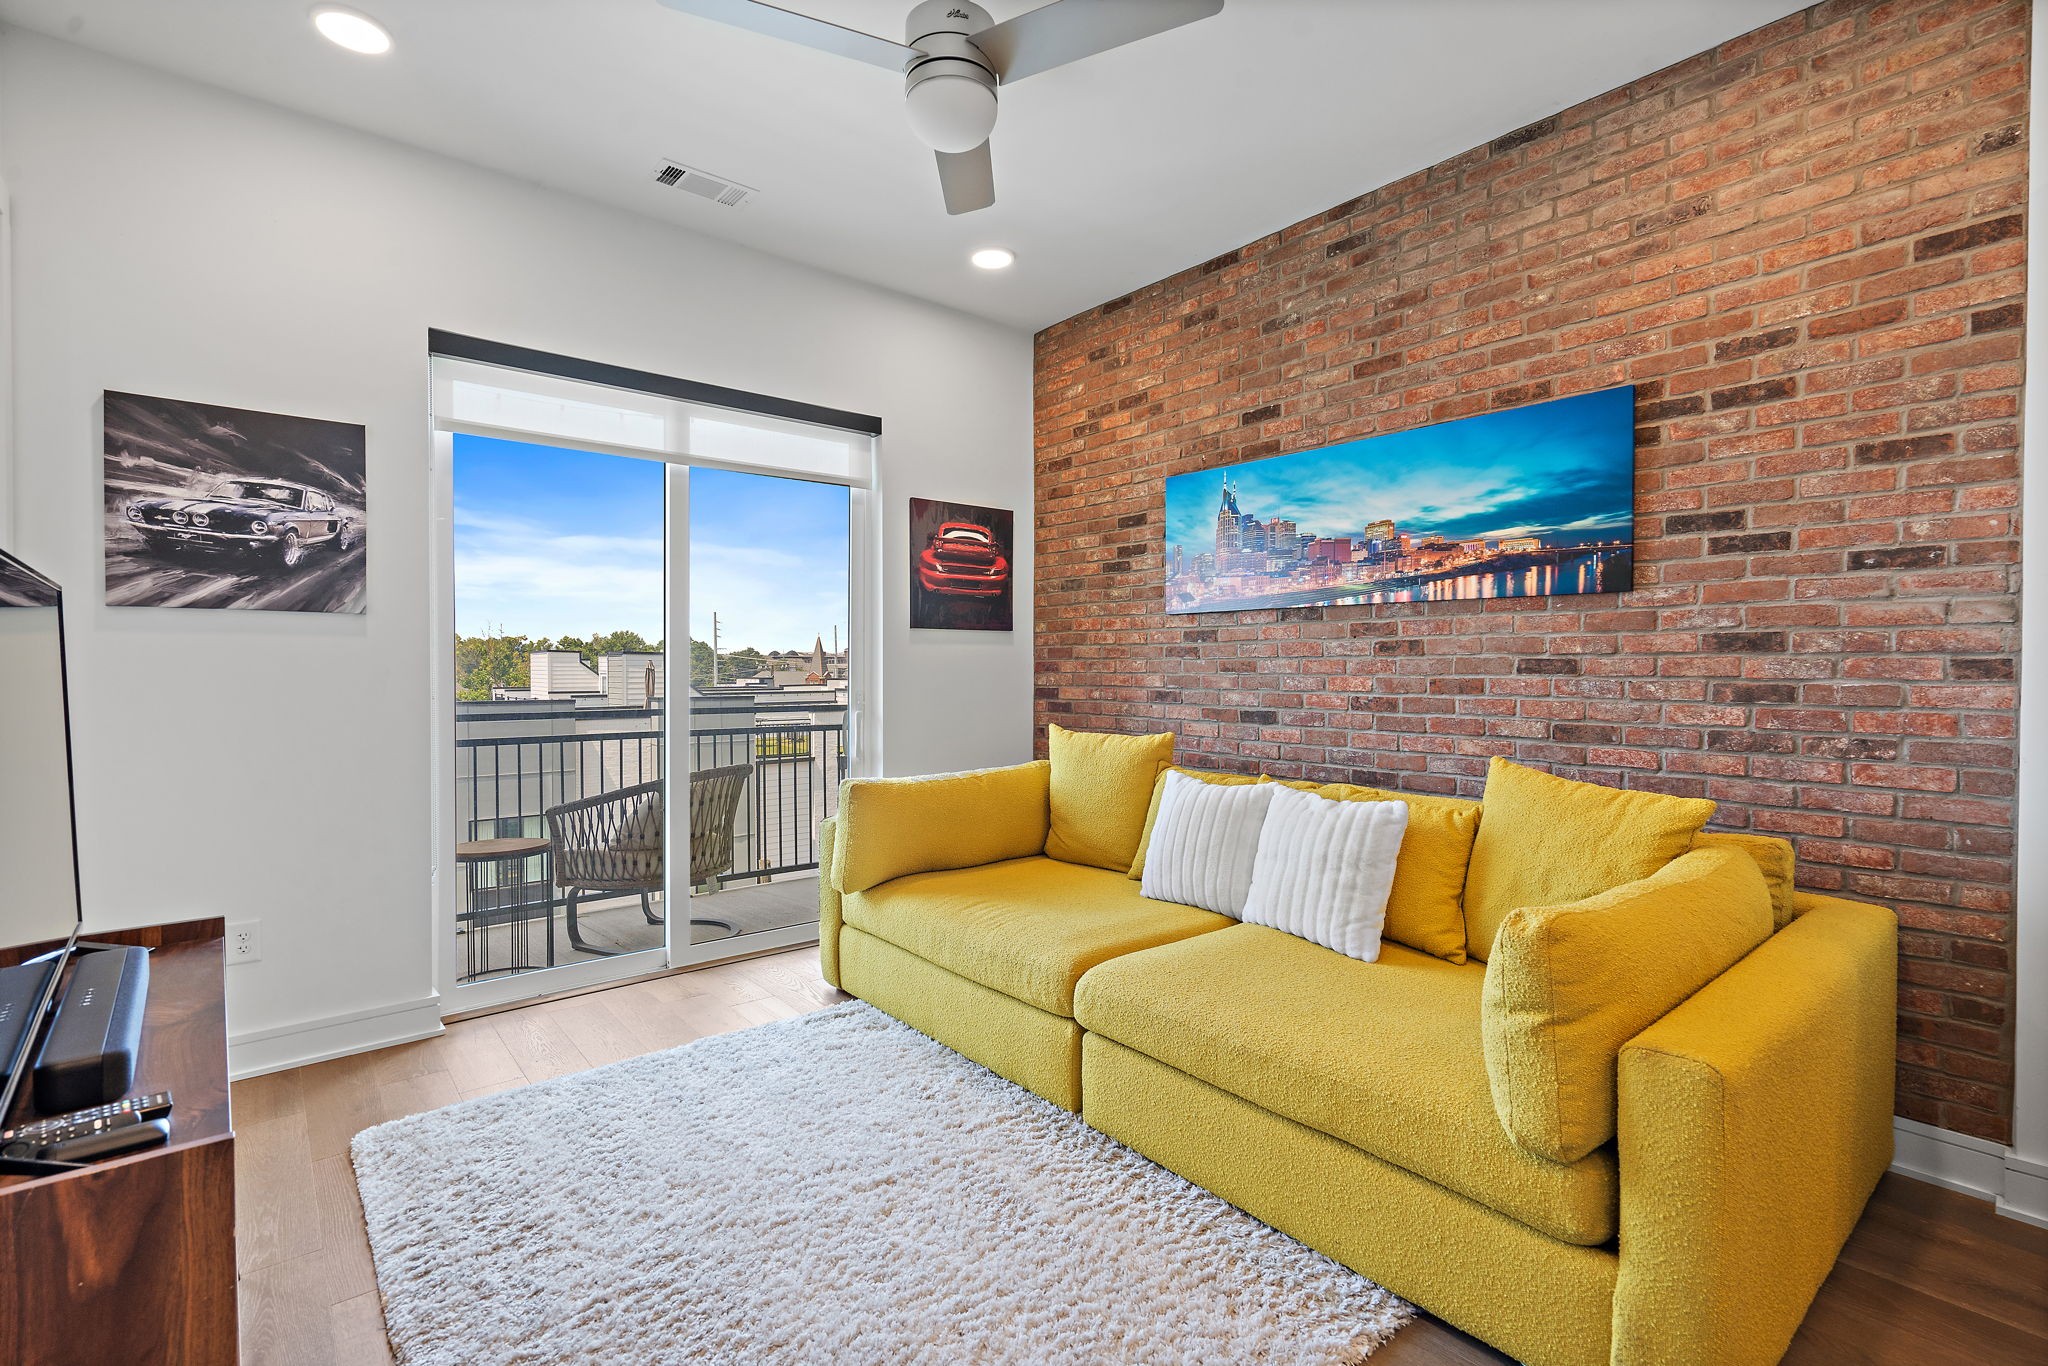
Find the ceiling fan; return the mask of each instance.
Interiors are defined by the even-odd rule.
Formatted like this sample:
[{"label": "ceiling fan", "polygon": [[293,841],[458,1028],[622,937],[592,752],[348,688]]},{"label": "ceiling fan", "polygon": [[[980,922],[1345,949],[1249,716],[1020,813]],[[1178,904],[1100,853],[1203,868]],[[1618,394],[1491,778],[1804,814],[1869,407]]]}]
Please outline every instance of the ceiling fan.
[{"label": "ceiling fan", "polygon": [[964,0],[925,0],[910,11],[902,44],[755,0],[660,0],[670,8],[889,69],[905,75],[905,99],[913,132],[935,152],[947,213],[957,215],[992,206],[995,192],[988,138],[997,119],[997,87],[1219,13],[1225,0],[1057,0],[999,24],[980,5]]}]

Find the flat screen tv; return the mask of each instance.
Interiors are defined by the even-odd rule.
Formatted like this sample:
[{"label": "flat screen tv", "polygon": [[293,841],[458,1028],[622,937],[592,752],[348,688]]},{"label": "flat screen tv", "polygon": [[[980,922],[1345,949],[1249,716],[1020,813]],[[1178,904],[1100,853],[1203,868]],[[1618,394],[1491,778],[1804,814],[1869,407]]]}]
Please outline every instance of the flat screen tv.
[{"label": "flat screen tv", "polygon": [[0,1057],[6,1080],[0,1084],[0,1116],[6,1116],[29,1071],[30,1056],[53,999],[62,969],[77,940],[81,918],[73,805],[61,592],[56,583],[0,550],[0,951],[44,946],[25,963],[6,970],[0,1005]]},{"label": "flat screen tv", "polygon": [[1170,477],[1166,489],[1166,611],[1175,614],[1298,607],[1622,592],[1633,587],[1634,390],[1626,386]]}]

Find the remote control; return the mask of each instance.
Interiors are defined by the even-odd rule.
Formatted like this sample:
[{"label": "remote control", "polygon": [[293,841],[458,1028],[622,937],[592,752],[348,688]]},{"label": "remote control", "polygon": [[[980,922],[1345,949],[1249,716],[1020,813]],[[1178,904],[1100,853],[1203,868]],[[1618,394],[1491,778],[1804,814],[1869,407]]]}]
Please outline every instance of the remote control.
[{"label": "remote control", "polygon": [[20,1141],[43,1147],[109,1128],[124,1127],[167,1115],[172,1107],[171,1092],[162,1091],[30,1122],[0,1133],[0,1146]]},{"label": "remote control", "polygon": [[144,1120],[91,1132],[46,1146],[39,1155],[43,1160],[55,1162],[81,1162],[157,1145],[168,1141],[170,1130],[168,1120]]}]

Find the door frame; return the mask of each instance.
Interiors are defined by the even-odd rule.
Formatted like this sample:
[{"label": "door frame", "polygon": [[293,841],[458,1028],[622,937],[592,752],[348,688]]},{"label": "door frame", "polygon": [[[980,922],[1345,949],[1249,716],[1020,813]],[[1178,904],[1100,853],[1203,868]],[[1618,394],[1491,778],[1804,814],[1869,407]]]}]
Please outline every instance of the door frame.
[{"label": "door frame", "polygon": [[[476,424],[454,419],[450,367],[431,367],[429,429],[429,724],[432,835],[429,864],[430,968],[444,1018],[817,942],[817,922],[693,944],[688,940],[688,859],[666,859],[664,944],[656,948],[462,984],[454,933],[464,882],[463,868],[455,861],[457,768],[455,683],[454,461],[454,436],[473,434],[592,453],[659,461],[667,466],[664,586],[665,674],[672,682],[663,701],[663,780],[671,793],[679,752],[687,784],[690,708],[688,471],[696,466],[799,479],[805,475],[689,451],[641,449],[581,438]],[[876,565],[880,439],[877,419],[433,332],[429,345],[433,358],[495,365],[522,374],[604,384],[642,398],[701,401],[771,419],[807,421],[871,440],[864,479],[818,478],[848,489],[848,708],[844,737],[849,773],[861,777],[879,771],[881,612]],[[664,803],[666,848],[688,849],[688,801]]]}]

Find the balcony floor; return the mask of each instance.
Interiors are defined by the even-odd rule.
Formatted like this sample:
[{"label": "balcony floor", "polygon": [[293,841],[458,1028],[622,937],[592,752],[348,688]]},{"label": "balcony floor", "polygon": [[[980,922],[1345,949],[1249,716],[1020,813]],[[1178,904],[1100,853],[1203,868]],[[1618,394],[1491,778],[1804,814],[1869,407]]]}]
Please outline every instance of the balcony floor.
[{"label": "balcony floor", "polygon": [[[692,895],[689,914],[698,919],[716,919],[732,924],[737,935],[815,922],[818,912],[818,887],[815,875],[762,883],[733,880],[716,893]],[[646,923],[636,897],[580,904],[577,917],[581,936],[590,946],[625,954],[661,947],[666,927]],[[493,977],[510,961],[514,935],[524,934],[528,940],[527,961],[541,965],[547,961],[540,919],[521,925],[500,925],[458,936],[457,954],[467,964],[467,934],[487,934],[489,943],[478,946],[480,967],[487,947]],[[553,920],[556,965],[589,960],[591,956],[574,950],[567,938],[565,917],[558,911]],[[692,940],[698,943],[735,937],[712,925],[692,925]],[[663,897],[654,897],[655,913],[663,914]]]}]

